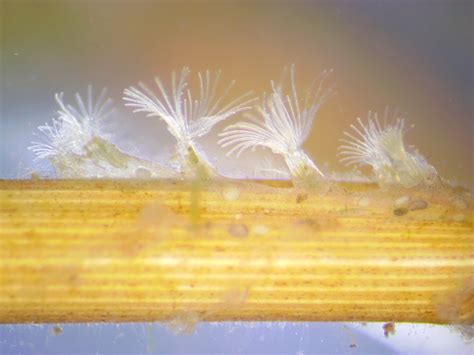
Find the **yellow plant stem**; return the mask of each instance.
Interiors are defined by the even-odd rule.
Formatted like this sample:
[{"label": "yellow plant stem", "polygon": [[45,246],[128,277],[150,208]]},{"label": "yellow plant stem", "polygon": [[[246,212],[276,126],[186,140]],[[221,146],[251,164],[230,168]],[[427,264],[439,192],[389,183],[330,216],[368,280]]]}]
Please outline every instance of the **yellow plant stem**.
[{"label": "yellow plant stem", "polygon": [[[42,322],[143,321],[179,320],[184,322],[245,320],[326,321],[400,321],[446,323],[473,323],[473,289],[474,243],[471,196],[468,192],[440,190],[381,190],[373,185],[337,184],[314,190],[300,190],[279,182],[258,183],[254,182],[190,183],[171,181],[104,181],[40,180],[22,181],[0,181],[0,323]],[[397,207],[396,201],[406,198],[423,200],[428,205]]]}]

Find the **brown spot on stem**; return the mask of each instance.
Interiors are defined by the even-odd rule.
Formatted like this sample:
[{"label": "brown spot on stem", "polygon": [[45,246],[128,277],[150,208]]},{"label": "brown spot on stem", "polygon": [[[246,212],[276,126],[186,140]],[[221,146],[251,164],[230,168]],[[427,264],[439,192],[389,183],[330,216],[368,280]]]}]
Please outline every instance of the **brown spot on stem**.
[{"label": "brown spot on stem", "polygon": [[402,216],[407,214],[408,213],[408,209],[406,208],[396,208],[393,212],[395,216]]},{"label": "brown spot on stem", "polygon": [[231,224],[228,229],[228,231],[231,235],[235,237],[242,238],[247,237],[249,231],[247,226],[243,224]]},{"label": "brown spot on stem", "polygon": [[413,211],[418,210],[422,210],[427,208],[428,207],[428,203],[424,200],[422,199],[418,199],[413,201],[409,204],[409,210]]},{"label": "brown spot on stem", "polygon": [[306,193],[299,193],[298,195],[297,193],[296,199],[296,203],[300,203],[303,202],[308,199],[308,194]]}]

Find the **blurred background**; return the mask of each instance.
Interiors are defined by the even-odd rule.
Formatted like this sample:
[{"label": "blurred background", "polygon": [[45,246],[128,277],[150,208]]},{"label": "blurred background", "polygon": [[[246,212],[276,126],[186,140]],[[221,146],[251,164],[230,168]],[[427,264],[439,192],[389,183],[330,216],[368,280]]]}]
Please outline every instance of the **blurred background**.
[{"label": "blurred background", "polygon": [[[1,0],[1,139],[0,176],[15,177],[19,166],[29,166],[33,157],[26,149],[37,125],[51,120],[56,109],[53,94],[60,91],[72,100],[75,92],[84,92],[90,83],[98,89],[106,85],[119,110],[114,118],[116,141],[125,151],[133,146],[147,158],[167,160],[174,150],[174,140],[166,130],[164,123],[155,118],[147,119],[123,107],[122,89],[141,81],[151,84],[155,75],[169,83],[171,71],[188,65],[195,76],[198,71],[222,69],[224,81],[237,80],[234,96],[252,89],[257,96],[270,89],[270,79],[279,80],[283,66],[295,63],[297,86],[302,90],[324,69],[335,69],[330,79],[339,91],[320,111],[305,147],[315,160],[327,170],[343,171],[348,169],[338,162],[336,155],[342,133],[358,117],[366,118],[369,110],[382,112],[387,105],[407,113],[408,123],[416,126],[407,133],[406,141],[416,146],[445,178],[473,187],[473,5],[472,1],[168,1],[121,0],[68,1],[9,1]],[[255,154],[247,153],[242,160],[227,159],[216,143],[216,135],[227,123],[220,123],[201,143],[222,171],[249,171],[258,161],[261,150]]]},{"label": "blurred background", "polygon": [[[122,103],[122,89],[141,81],[151,84],[155,75],[169,83],[171,71],[189,65],[193,74],[206,69],[222,69],[224,81],[238,80],[232,94],[238,95],[251,89],[257,96],[270,89],[269,80],[278,80],[284,66],[295,63],[297,84],[302,90],[324,69],[335,69],[331,77],[339,92],[320,111],[305,147],[316,162],[331,171],[348,171],[336,158],[338,140],[356,117],[366,118],[368,110],[383,112],[387,105],[407,113],[408,122],[416,126],[407,133],[407,142],[416,146],[445,178],[473,189],[473,1],[185,1],[104,0],[50,1],[0,0],[0,178],[16,178],[27,167],[33,166],[33,155],[26,149],[37,126],[55,117],[54,93],[62,91],[72,100],[75,92],[85,93],[88,83],[98,89],[106,85],[117,106],[113,129],[116,143],[125,150],[138,151],[145,158],[167,161],[173,152],[174,141],[162,121],[133,114]],[[191,337],[175,336],[164,328],[152,329],[145,325],[66,326],[61,336],[56,337],[49,326],[0,326],[0,353],[183,352],[216,352],[383,353],[468,353],[473,350],[459,335],[444,328],[405,324],[393,339],[384,339],[381,325],[297,324],[282,326],[260,323],[255,325],[201,325]],[[216,143],[216,135],[226,124],[219,125],[200,143],[222,171],[245,176],[257,165],[263,154],[262,150],[244,154],[242,159],[226,158]],[[87,337],[87,342],[76,342]]]}]

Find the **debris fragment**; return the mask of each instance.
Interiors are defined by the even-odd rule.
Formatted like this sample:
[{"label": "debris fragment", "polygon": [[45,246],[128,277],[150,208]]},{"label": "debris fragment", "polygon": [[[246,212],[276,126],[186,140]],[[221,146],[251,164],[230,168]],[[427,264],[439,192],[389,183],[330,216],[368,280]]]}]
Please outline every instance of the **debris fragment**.
[{"label": "debris fragment", "polygon": [[391,335],[395,335],[395,323],[391,322],[387,323],[386,322],[383,326],[384,333],[385,337],[389,337]]},{"label": "debris fragment", "polygon": [[40,175],[36,172],[32,172],[31,175],[31,180],[33,181],[37,181],[41,179]]},{"label": "debris fragment", "polygon": [[239,288],[235,288],[230,290],[224,295],[224,301],[223,305],[228,308],[232,308],[237,309],[241,308],[245,303],[249,295],[250,290],[247,288],[243,289]]},{"label": "debris fragment", "polygon": [[457,222],[461,222],[464,221],[465,217],[463,214],[457,214],[453,216],[453,220]]},{"label": "debris fragment", "polygon": [[296,203],[300,203],[303,202],[308,199],[308,194],[306,193],[299,193],[298,195],[297,193],[296,199]]},{"label": "debris fragment", "polygon": [[393,212],[395,216],[402,216],[408,213],[408,209],[403,207],[399,208],[396,208]]},{"label": "debris fragment", "polygon": [[344,325],[343,328],[351,338],[352,341],[351,342],[349,346],[351,348],[356,348],[357,346],[357,340],[354,334],[348,326]]},{"label": "debris fragment", "polygon": [[468,203],[462,199],[456,199],[454,202],[454,206],[459,209],[464,210],[468,208]]},{"label": "debris fragment", "polygon": [[137,225],[142,228],[151,228],[149,227],[160,228],[165,231],[173,225],[178,224],[185,223],[185,219],[175,213],[167,207],[159,203],[153,203],[144,206],[141,210],[138,216],[137,221]]},{"label": "debris fragment", "polygon": [[223,195],[226,201],[234,201],[238,199],[240,195],[240,190],[234,187],[228,187],[230,188],[225,188],[223,191]]},{"label": "debris fragment", "polygon": [[168,323],[169,328],[176,334],[181,335],[189,335],[193,334],[197,325],[200,320],[198,313],[193,311],[179,311],[173,319],[171,319]]},{"label": "debris fragment", "polygon": [[413,211],[418,210],[422,210],[427,208],[428,207],[428,203],[424,200],[422,199],[418,199],[413,201],[409,204],[409,210]]},{"label": "debris fragment", "polygon": [[361,207],[366,207],[370,205],[371,201],[371,199],[367,197],[363,197],[358,200],[358,205]]},{"label": "debris fragment", "polygon": [[319,232],[323,230],[335,229],[339,227],[339,222],[337,218],[329,218],[325,217],[317,220],[313,218],[305,218],[297,220],[293,225],[295,227],[302,227],[312,232]]},{"label": "debris fragment", "polygon": [[441,302],[439,302],[437,309],[439,318],[452,324],[471,325],[474,323],[474,318],[471,312],[468,311],[474,297],[474,275],[461,282],[455,290],[448,294],[443,294]]},{"label": "debris fragment", "polygon": [[318,231],[320,230],[320,226],[318,222],[314,219],[309,218],[306,218],[296,221],[295,225],[300,226],[306,227],[312,230]]},{"label": "debris fragment", "polygon": [[243,224],[231,224],[228,229],[228,231],[231,235],[235,237],[242,238],[247,237],[249,231],[247,226]]},{"label": "debris fragment", "polygon": [[460,324],[456,324],[451,326],[451,328],[459,333],[464,341],[467,343],[472,343],[474,340],[474,325]]},{"label": "debris fragment", "polygon": [[260,235],[264,235],[268,233],[269,229],[267,226],[263,225],[256,225],[252,226],[252,232],[255,234]]},{"label": "debris fragment", "polygon": [[52,331],[53,335],[57,336],[63,333],[63,328],[61,326],[57,325],[55,325],[54,327],[53,325]]},{"label": "debris fragment", "polygon": [[395,207],[399,208],[400,207],[405,207],[409,204],[410,200],[410,197],[408,196],[403,196],[399,198],[394,202]]}]

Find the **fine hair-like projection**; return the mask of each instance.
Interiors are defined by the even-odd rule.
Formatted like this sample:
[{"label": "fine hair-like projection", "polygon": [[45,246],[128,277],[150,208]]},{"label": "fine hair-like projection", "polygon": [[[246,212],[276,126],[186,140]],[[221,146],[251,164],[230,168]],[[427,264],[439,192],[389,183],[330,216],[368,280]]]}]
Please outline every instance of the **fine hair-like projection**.
[{"label": "fine hair-like projection", "polygon": [[200,91],[197,97],[193,96],[188,86],[189,69],[185,66],[178,75],[173,71],[171,82],[171,93],[167,92],[160,78],[155,78],[155,83],[158,88],[158,96],[143,83],[139,82],[138,87],[131,87],[124,90],[124,97],[125,105],[133,108],[133,112],[144,112],[150,117],[158,117],[165,122],[170,133],[177,139],[177,152],[185,175],[194,173],[197,166],[204,168],[212,175],[215,169],[198,146],[196,139],[205,135],[218,123],[238,113],[251,108],[250,104],[253,100],[250,92],[246,93],[227,103],[222,103],[235,83],[232,81],[219,97],[217,93],[220,76],[220,70],[213,74],[209,71],[198,73]]},{"label": "fine hair-like projection", "polygon": [[434,183],[438,176],[435,168],[429,164],[423,156],[413,147],[407,147],[404,142],[404,136],[407,130],[405,126],[405,118],[401,116],[395,111],[391,114],[387,107],[384,116],[384,124],[380,123],[376,112],[369,112],[366,125],[361,119],[357,118],[358,125],[351,124],[352,132],[343,132],[346,137],[340,140],[345,144],[339,147],[338,155],[342,157],[340,160],[348,165],[355,164],[361,166],[367,165],[372,168],[375,180],[381,184],[400,184],[406,187],[411,187],[423,183],[430,184]]},{"label": "fine hair-like projection", "polygon": [[[409,188],[421,184],[430,185],[442,181],[434,167],[413,147],[405,144],[406,125],[405,117],[387,108],[381,121],[376,112],[369,112],[366,123],[360,117],[345,134],[337,153],[343,163],[356,166],[351,174],[342,175],[329,172],[325,175],[304,150],[303,145],[310,134],[313,122],[323,105],[336,92],[333,84],[326,84],[331,71],[323,71],[304,92],[298,92],[295,77],[295,69],[293,65],[283,71],[285,77],[278,84],[271,80],[271,92],[251,111],[255,98],[248,92],[235,98],[227,98],[235,82],[220,87],[220,71],[214,72],[207,71],[197,74],[197,93],[193,96],[189,81],[190,70],[185,66],[179,73],[173,71],[169,91],[159,78],[155,78],[157,93],[141,82],[135,87],[126,88],[123,92],[124,103],[135,113],[142,112],[148,117],[157,117],[165,122],[168,130],[176,139],[176,161],[171,160],[168,166],[144,159],[124,152],[113,143],[114,138],[106,128],[106,122],[115,108],[104,87],[96,97],[90,85],[84,97],[76,93],[72,104],[66,101],[62,92],[54,95],[59,107],[52,121],[39,126],[34,139],[28,149],[36,155],[35,162],[49,162],[54,169],[55,176],[59,178],[216,178],[221,175],[199,146],[198,139],[209,133],[215,125],[243,112],[245,120],[229,125],[219,133],[218,144],[227,150],[226,155],[239,157],[243,152],[261,147],[266,148],[282,161],[279,168],[270,160],[258,162],[250,174],[256,177],[286,178],[290,177],[295,185],[316,186],[323,180],[329,182],[337,180],[367,181],[359,167],[369,166],[373,173],[369,181],[375,181],[380,185],[398,185]],[[318,186],[327,187],[331,185],[326,183]]]},{"label": "fine hair-like projection", "polygon": [[259,146],[269,148],[273,153],[282,155],[293,178],[299,179],[309,177],[324,178],[323,173],[304,151],[301,147],[311,131],[312,124],[322,104],[336,92],[332,86],[325,88],[325,81],[331,71],[324,71],[314,82],[302,100],[298,96],[295,82],[294,65],[290,69],[290,82],[287,92],[283,85],[277,85],[271,80],[271,93],[268,97],[264,97],[263,102],[257,108],[257,114],[246,114],[249,121],[239,122],[227,127],[218,135],[222,138],[217,142],[224,148],[230,147],[227,155],[235,154],[238,158],[247,148],[253,150]]},{"label": "fine hair-like projection", "polygon": [[57,117],[53,118],[51,124],[46,123],[38,127],[39,134],[35,134],[37,139],[27,148],[36,154],[36,160],[47,159],[54,168],[56,176],[60,178],[127,178],[145,175],[151,177],[171,177],[176,175],[172,169],[130,155],[123,152],[110,142],[111,135],[106,133],[104,127],[104,121],[113,111],[113,101],[107,97],[107,90],[103,88],[95,101],[92,86],[88,86],[87,99],[83,100],[79,93],[75,94],[76,106],[64,102],[64,93],[56,93],[55,98],[59,108]]},{"label": "fine hair-like projection", "polygon": [[56,159],[71,154],[83,154],[86,144],[95,136],[107,137],[103,129],[103,122],[106,117],[110,115],[113,110],[112,105],[112,100],[106,97],[107,90],[103,88],[94,104],[92,86],[88,86],[86,103],[77,92],[75,96],[77,106],[64,103],[64,92],[55,93],[55,99],[59,107],[57,112],[58,116],[52,119],[52,124],[46,123],[38,127],[39,133],[33,134],[37,139],[27,148],[36,154],[36,159]]}]

